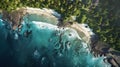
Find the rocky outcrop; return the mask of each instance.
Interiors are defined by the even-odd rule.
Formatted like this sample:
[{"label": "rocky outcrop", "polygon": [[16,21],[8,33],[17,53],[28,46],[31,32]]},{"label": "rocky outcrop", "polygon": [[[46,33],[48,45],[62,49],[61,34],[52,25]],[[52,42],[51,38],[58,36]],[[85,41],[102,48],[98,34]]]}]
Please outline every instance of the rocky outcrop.
[{"label": "rocky outcrop", "polygon": [[[24,8],[20,8],[11,12],[8,12],[3,10],[2,13],[2,17],[4,21],[8,21],[11,25],[13,30],[14,30],[19,26],[20,26],[22,20],[25,15],[26,15],[28,19],[29,17],[32,21],[32,18],[37,21],[41,20],[39,19],[41,18],[37,18],[35,17],[41,16],[46,17],[48,19],[52,19],[52,21],[56,21],[54,22],[58,21],[58,18],[60,18],[60,14],[59,14],[56,12],[50,9],[43,8],[43,9],[34,8],[26,7],[22,7]],[[34,18],[32,17],[31,16],[32,15],[34,14]],[[57,24],[58,23],[54,23],[50,22],[53,24]],[[28,14],[29,16],[27,16]]]},{"label": "rocky outcrop", "polygon": [[110,48],[109,44],[99,41],[98,37],[96,36],[94,36],[91,40],[91,45],[90,43],[91,49],[92,54],[93,53],[95,57],[100,56],[105,56],[106,58],[104,59],[112,65],[112,67],[120,67],[120,58],[119,60],[120,56],[120,52],[115,50],[111,48]]},{"label": "rocky outcrop", "polygon": [[26,13],[26,11],[22,8],[11,12],[8,12],[3,10],[2,13],[2,17],[4,21],[8,21],[11,25],[13,30],[15,30],[21,23],[19,22],[21,22],[23,17]]}]

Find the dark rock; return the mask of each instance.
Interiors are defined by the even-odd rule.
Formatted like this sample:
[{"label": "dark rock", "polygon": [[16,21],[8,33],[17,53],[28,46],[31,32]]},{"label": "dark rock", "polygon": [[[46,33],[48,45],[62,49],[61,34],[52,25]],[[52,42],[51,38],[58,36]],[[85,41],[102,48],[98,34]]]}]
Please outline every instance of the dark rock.
[{"label": "dark rock", "polygon": [[110,46],[107,44],[100,41],[97,42],[93,44],[95,45],[92,45],[92,49],[91,50],[96,54],[98,54],[102,56],[103,55],[107,55],[105,54],[109,53]]},{"label": "dark rock", "polygon": [[113,57],[107,57],[107,61],[111,64],[111,67],[119,67],[117,63]]},{"label": "dark rock", "polygon": [[64,27],[72,25],[74,22],[70,21],[66,22],[65,23],[61,17],[59,20],[59,24],[58,22],[57,26],[62,27]]},{"label": "dark rock", "polygon": [[112,66],[113,67],[120,67],[120,52],[115,50],[111,48],[110,48],[109,44],[99,41],[99,38],[96,36],[92,36],[91,41],[91,45],[90,43],[91,49],[91,53],[92,51],[95,57],[96,57],[100,55],[101,57],[103,55],[107,57],[106,59]]},{"label": "dark rock", "polygon": [[3,20],[9,22],[11,25],[12,23],[12,29],[15,30],[21,23],[19,22],[21,22],[23,17],[26,13],[22,8],[21,9],[10,12],[4,11],[1,13],[3,14],[2,17]]},{"label": "dark rock", "polygon": [[74,23],[70,21],[68,23],[72,25]]},{"label": "dark rock", "polygon": [[72,34],[69,34],[70,37]]},{"label": "dark rock", "polygon": [[24,36],[28,38],[31,33],[32,35],[32,30],[27,30],[24,34]]},{"label": "dark rock", "polygon": [[111,55],[119,66],[120,66],[120,52],[115,50],[111,48],[109,51],[110,55],[110,57]]}]

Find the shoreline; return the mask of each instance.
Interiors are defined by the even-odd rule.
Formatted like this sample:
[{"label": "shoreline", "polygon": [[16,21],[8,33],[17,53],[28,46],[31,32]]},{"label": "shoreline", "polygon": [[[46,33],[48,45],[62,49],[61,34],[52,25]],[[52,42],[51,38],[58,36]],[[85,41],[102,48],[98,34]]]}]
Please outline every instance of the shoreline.
[{"label": "shoreline", "polygon": [[[91,51],[92,50],[94,50],[92,51],[99,55],[102,53],[105,53],[101,51],[102,49],[103,48],[107,48],[105,47],[104,47],[104,43],[103,42],[99,44],[98,41],[94,43],[95,44],[92,44],[91,40],[92,36],[90,32],[91,32],[93,31],[88,31],[84,29],[85,27],[83,29],[82,25],[81,25],[78,23],[72,23],[74,24],[70,24],[69,28],[70,27],[74,29],[78,32],[79,36],[83,35],[81,36],[83,36],[82,40],[83,38],[85,42],[86,40],[86,43],[90,44]],[[14,13],[16,14],[12,13],[8,15],[6,14],[4,18],[4,19],[8,19],[8,21],[14,21],[13,24],[14,24],[15,22],[15,26],[13,25],[13,31],[17,26],[18,24],[19,26],[21,19],[22,18],[23,18],[24,13],[26,16],[27,12],[30,13],[31,13],[33,12],[31,11],[33,10],[29,11],[30,10],[24,12],[25,8],[24,10],[20,10],[23,12],[20,13],[19,11],[17,12]],[[106,53],[107,55],[113,57],[111,58],[116,60],[110,62],[113,62],[111,64],[114,66],[118,67],[120,64],[120,62],[118,58],[120,57],[120,55],[117,55],[114,50],[109,51],[111,50],[106,50],[110,52],[110,54],[108,53]],[[40,15],[37,13],[38,11],[34,12],[33,13],[34,14],[35,14],[38,15],[36,14]],[[82,32],[84,34],[79,34]],[[99,48],[101,49],[99,51],[98,47]],[[42,14],[41,12],[40,16]],[[10,17],[7,16],[11,15],[10,16]],[[55,18],[55,16],[52,17]],[[94,45],[93,49],[92,47]],[[49,15],[50,16],[53,14]],[[47,14],[46,16],[48,16]],[[96,48],[97,46],[98,48]],[[26,9],[27,10],[27,7]],[[14,18],[15,17],[17,18]],[[11,18],[13,19],[10,19]],[[97,44],[99,45],[96,45]],[[100,45],[102,46],[99,46]]]}]

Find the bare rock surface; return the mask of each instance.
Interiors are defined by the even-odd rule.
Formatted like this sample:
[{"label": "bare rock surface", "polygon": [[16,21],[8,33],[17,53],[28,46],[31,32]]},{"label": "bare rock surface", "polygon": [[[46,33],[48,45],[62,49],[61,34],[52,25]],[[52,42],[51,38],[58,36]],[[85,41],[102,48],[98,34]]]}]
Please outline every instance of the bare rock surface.
[{"label": "bare rock surface", "polygon": [[98,40],[97,36],[96,39],[94,37],[93,40],[91,38],[91,45],[90,43],[91,49],[92,54],[93,53],[95,57],[101,56],[105,56],[106,58],[104,59],[108,61],[106,62],[109,62],[112,66],[113,67],[120,67],[120,52],[115,50],[112,48],[110,48],[109,44],[99,41]]},{"label": "bare rock surface", "polygon": [[[3,11],[2,12],[2,17],[4,21],[8,21],[11,25],[13,30],[14,30],[20,25],[22,20],[24,16],[29,14],[30,15],[31,14],[35,14],[36,16],[34,17],[38,16],[42,16],[48,18],[53,20],[51,21],[55,20],[53,21],[58,21],[58,18],[60,18],[60,14],[59,14],[53,10],[44,8],[42,9],[34,8],[26,7],[22,7],[24,8],[19,8],[11,12]],[[39,20],[39,18],[37,18],[37,19],[32,17],[34,20]],[[31,17],[32,16],[28,16],[28,19],[29,17],[32,21]],[[56,24],[58,23],[54,23],[52,24]]]}]

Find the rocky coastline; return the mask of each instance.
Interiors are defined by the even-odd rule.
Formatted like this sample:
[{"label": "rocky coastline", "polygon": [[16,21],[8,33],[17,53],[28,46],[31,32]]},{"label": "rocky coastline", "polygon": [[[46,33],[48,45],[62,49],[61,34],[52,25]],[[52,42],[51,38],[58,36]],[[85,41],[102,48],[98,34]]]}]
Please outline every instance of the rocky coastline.
[{"label": "rocky coastline", "polygon": [[[93,53],[95,57],[101,56],[105,56],[106,57],[104,61],[107,62],[109,62],[112,66],[113,67],[120,67],[120,59],[119,61],[120,57],[120,52],[115,50],[111,48],[110,48],[109,44],[107,44],[98,40],[100,39],[95,35],[92,36],[89,32],[90,31],[86,32],[85,32],[82,31],[80,25],[77,23],[70,22],[65,24],[62,23],[62,20],[59,20],[59,22],[57,25],[59,26],[63,26],[63,27],[67,25],[68,26],[75,29],[75,31],[76,29],[79,34],[79,32],[83,32],[83,33],[86,37],[82,37],[86,39],[84,40],[88,39],[86,42],[90,44],[91,52],[92,53]],[[4,21],[6,21],[11,22],[8,24],[11,24],[12,31],[13,30],[17,29],[15,28],[20,28],[20,26],[24,15],[25,16],[27,14],[32,13],[30,14],[34,13],[32,14],[39,14],[36,12],[41,11],[39,10],[37,11],[37,8],[35,13],[35,10],[33,13],[31,9],[31,12],[29,8],[21,8],[14,11],[10,12],[12,13],[5,12],[7,11],[2,11],[2,17]],[[52,16],[52,12],[50,13],[48,14],[50,15],[46,14],[43,15],[51,16],[53,19],[54,17],[56,21],[57,20],[59,19],[55,18],[55,16]],[[40,15],[43,13],[39,13]],[[60,17],[59,15],[58,17]]]},{"label": "rocky coastline", "polygon": [[120,56],[120,52],[115,50],[109,46],[109,44],[99,41],[99,38],[96,36],[98,35],[94,36],[95,37],[91,38],[91,42],[90,47],[91,45],[91,51],[94,55],[96,57],[100,56],[104,56],[107,58],[103,59],[108,62],[113,66],[111,67],[120,67],[120,59],[119,61]]}]

